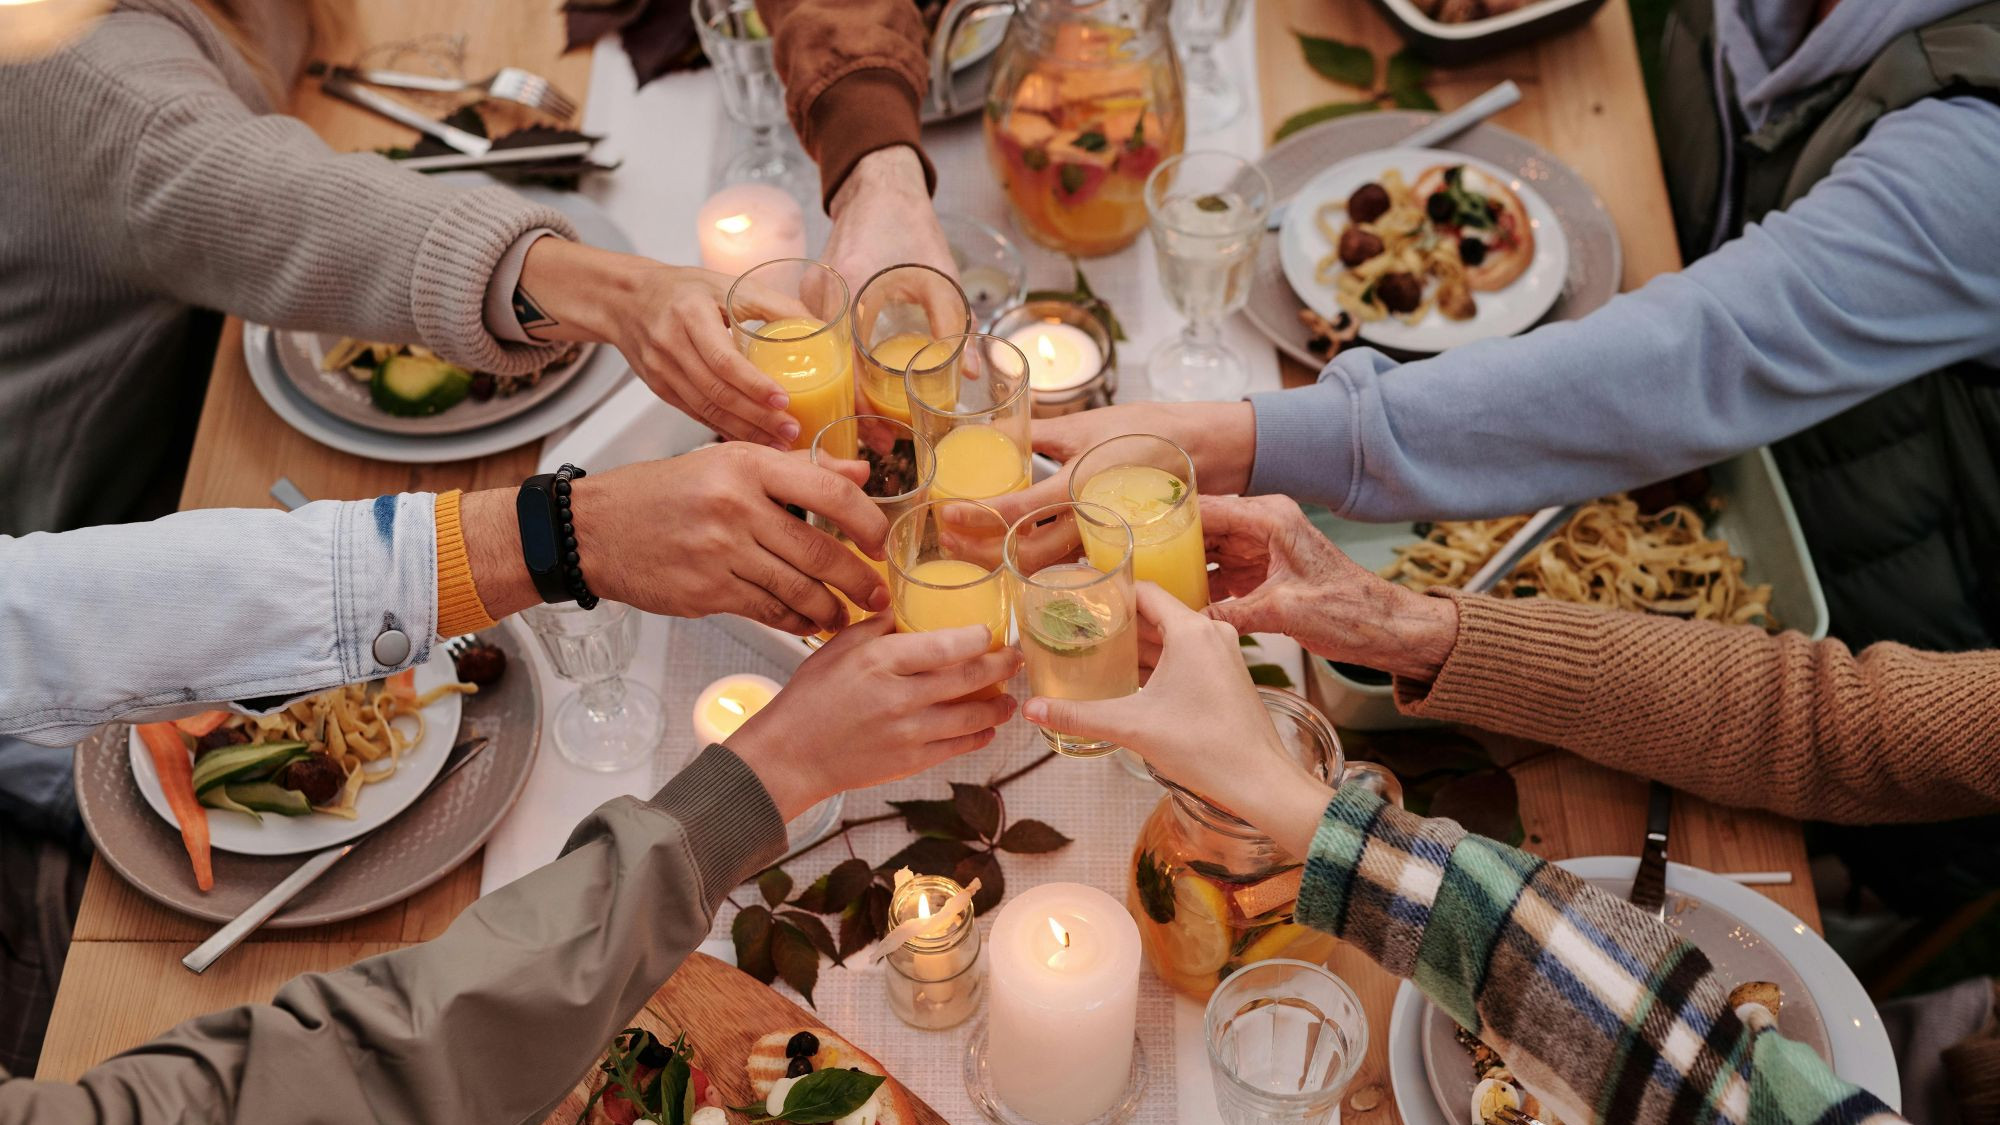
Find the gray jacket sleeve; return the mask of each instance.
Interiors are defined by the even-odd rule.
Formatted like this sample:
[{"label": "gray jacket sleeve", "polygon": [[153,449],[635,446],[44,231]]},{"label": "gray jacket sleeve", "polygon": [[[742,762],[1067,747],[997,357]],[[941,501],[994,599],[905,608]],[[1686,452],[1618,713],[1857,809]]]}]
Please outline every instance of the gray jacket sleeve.
[{"label": "gray jacket sleeve", "polygon": [[711,746],[649,802],[620,798],[601,807],[574,832],[562,858],[480,899],[432,942],[358,962],[339,972],[303,975],[284,985],[269,1004],[248,1005],[194,1019],[85,1073],[75,1084],[0,1079],[0,1125],[52,1122],[122,1125],[192,1121],[244,1123],[373,1122],[389,1125],[538,1120],[551,1111],[627,1021],[707,934],[716,907],[731,887],[781,854],[785,837],[779,813],[753,772],[726,747]]}]

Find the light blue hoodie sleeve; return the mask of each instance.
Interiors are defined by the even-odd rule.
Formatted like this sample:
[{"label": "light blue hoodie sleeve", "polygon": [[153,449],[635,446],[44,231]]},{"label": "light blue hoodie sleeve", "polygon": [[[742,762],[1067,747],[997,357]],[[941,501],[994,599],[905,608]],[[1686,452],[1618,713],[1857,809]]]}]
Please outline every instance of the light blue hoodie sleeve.
[{"label": "light blue hoodie sleeve", "polygon": [[1807,196],[1680,272],[1661,276],[1578,321],[1550,324],[1517,338],[1482,342],[1400,366],[1370,348],[1348,351],[1329,364],[1312,387],[1254,395],[1257,448],[1250,489],[1324,503],[1350,519],[1381,522],[1510,514],[1650,483],[1801,431],[1897,384],[1961,360],[2000,361],[2000,106],[1972,97],[1925,101],[1886,116]]}]

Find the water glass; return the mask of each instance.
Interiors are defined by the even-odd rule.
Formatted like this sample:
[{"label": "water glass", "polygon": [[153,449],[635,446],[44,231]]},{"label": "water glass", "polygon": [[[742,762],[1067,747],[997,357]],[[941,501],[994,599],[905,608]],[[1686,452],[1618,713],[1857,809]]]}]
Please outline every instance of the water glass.
[{"label": "water glass", "polygon": [[595,610],[584,611],[572,604],[534,606],[523,615],[557,675],[581,688],[557,708],[554,724],[555,747],[564,759],[582,768],[603,772],[626,770],[645,761],[660,743],[664,732],[664,712],[660,699],[651,689],[624,677],[636,651],[641,616],[627,605],[601,601]]},{"label": "water glass", "polygon": [[959,281],[974,315],[976,327],[987,328],[999,312],[1023,299],[1027,291],[1027,269],[1020,252],[1004,234],[983,222],[966,216],[942,212],[937,216],[959,274]]},{"label": "water glass", "polygon": [[717,183],[745,181],[788,182],[800,173],[805,164],[777,130],[786,125],[784,90],[774,64],[773,43],[752,0],[692,0],[691,13],[701,45],[720,83],[725,110],[733,121],[750,132],[750,144],[714,176]]},{"label": "water glass", "polygon": [[1224,1125],[1313,1125],[1337,1120],[1340,1099],[1357,1072],[1367,1048],[1368,1023],[1358,997],[1344,981],[1322,966],[1292,959],[1272,959],[1248,965],[1226,978],[1211,995],[1204,1014],[1205,1036],[1217,1103]]},{"label": "water glass", "polygon": [[786,410],[799,425],[792,449],[808,449],[816,435],[831,422],[855,413],[854,360],[846,284],[835,269],[817,261],[792,258],[761,263],[739,276],[725,295],[724,312],[739,351],[790,397]]},{"label": "water glass", "polygon": [[1246,304],[1272,196],[1270,181],[1254,163],[1229,153],[1205,151],[1186,153],[1163,162],[1147,179],[1146,198],[1157,264],[1166,296],[1188,321],[1180,336],[1161,345],[1147,361],[1153,396],[1166,401],[1236,400],[1246,391],[1248,378],[1243,360],[1218,340],[1218,324]]},{"label": "water glass", "polygon": [[[936,462],[929,445],[904,421],[876,415],[852,415],[829,424],[815,438],[809,455],[816,466],[830,459],[861,460],[869,464],[870,474],[862,489],[890,524],[927,498]],[[888,581],[887,563],[866,556],[837,526],[820,514],[808,512],[808,523],[826,532],[851,549]],[[837,589],[832,590],[847,612],[849,624],[867,619],[872,613],[853,604]],[[806,640],[807,647],[816,648],[832,637],[828,632]]]},{"label": "water glass", "polygon": [[1023,352],[1008,340],[982,333],[968,333],[934,340],[911,359],[904,378],[913,426],[930,441],[938,462],[932,488],[935,496],[982,500],[1025,489],[1030,483],[1032,397],[1029,393],[1029,365]]},{"label": "water glass", "polygon": [[911,421],[903,374],[917,354],[936,338],[961,336],[974,330],[972,310],[965,292],[950,276],[930,266],[912,263],[889,266],[870,277],[855,296],[852,326],[858,360],[858,383],[867,408],[871,413]]},{"label": "water glass", "polygon": [[[1086,700],[1121,698],[1138,691],[1138,627],[1133,570],[1133,539],[1130,527],[1118,513],[1100,504],[1068,502],[1042,507],[1021,517],[1007,532],[1005,556],[1016,627],[1032,694],[1048,698]],[[1042,732],[1051,749],[1070,757],[1091,758],[1113,754],[1120,748],[1113,741],[1083,738],[1044,728]]]},{"label": "water glass", "polygon": [[1195,134],[1213,131],[1232,123],[1242,112],[1247,101],[1243,88],[1220,66],[1215,56],[1215,46],[1233,32],[1246,6],[1244,0],[1173,0],[1170,18],[1172,36],[1181,49],[1186,89],[1188,129]]}]

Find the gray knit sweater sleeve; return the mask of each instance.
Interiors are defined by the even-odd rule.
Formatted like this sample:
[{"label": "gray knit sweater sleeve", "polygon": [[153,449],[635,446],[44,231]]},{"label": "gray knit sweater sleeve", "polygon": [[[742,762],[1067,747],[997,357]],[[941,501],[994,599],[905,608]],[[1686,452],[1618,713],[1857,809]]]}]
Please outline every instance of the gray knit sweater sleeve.
[{"label": "gray knit sweater sleeve", "polygon": [[273,325],[423,344],[457,362],[500,373],[523,372],[543,363],[553,348],[499,340],[486,328],[483,313],[487,283],[513,240],[538,227],[575,237],[564,216],[498,187],[462,190],[395,167],[379,154],[336,154],[298,119],[254,111],[231,89],[222,72],[185,28],[157,13],[121,9],[74,46],[36,64],[0,70],[0,104],[38,119],[19,127],[47,133],[42,150],[59,156],[43,165],[49,189],[79,221],[62,226],[88,232],[86,243],[69,248],[109,276],[192,303]]}]

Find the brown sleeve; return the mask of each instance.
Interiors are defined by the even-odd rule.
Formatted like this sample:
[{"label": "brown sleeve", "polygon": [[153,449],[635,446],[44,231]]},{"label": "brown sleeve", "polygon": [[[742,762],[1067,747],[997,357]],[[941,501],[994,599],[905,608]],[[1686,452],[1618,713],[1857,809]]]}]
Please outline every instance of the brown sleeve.
[{"label": "brown sleeve", "polygon": [[927,31],[913,0],[757,0],[757,6],[774,38],[775,64],[786,90],[788,115],[803,145],[820,166],[823,200],[831,199],[855,165],[867,153],[897,145],[909,145],[923,162],[927,180],[934,189],[936,174],[920,147],[920,103],[928,85]]},{"label": "brown sleeve", "polygon": [[1760,629],[1617,612],[1541,599],[1508,600],[1452,594],[1460,615],[1455,647],[1434,683],[1397,680],[1397,704],[1407,714],[1464,723],[1561,746],[1597,762],[1668,783],[1720,803],[1767,808],[1787,815],[1848,823],[1940,820],[2000,809],[2000,651],[1932,655],[1885,642],[1855,655],[1837,640],[1814,642],[1794,631],[1771,637]]}]

